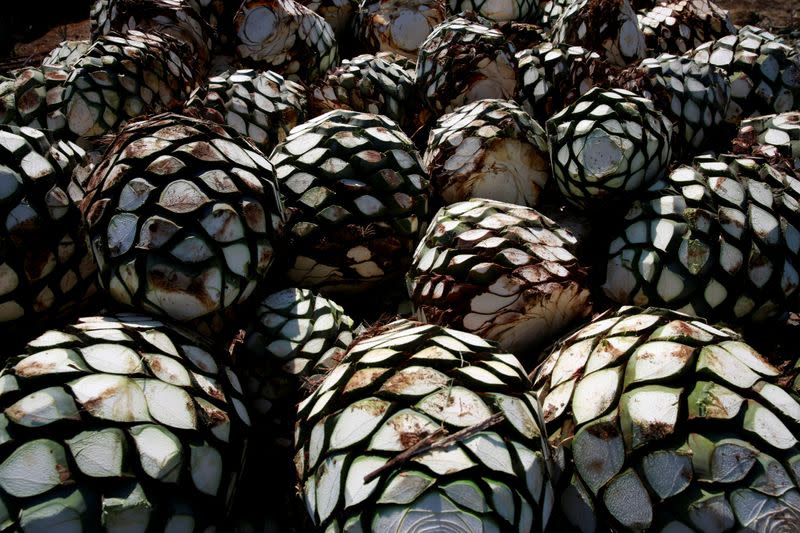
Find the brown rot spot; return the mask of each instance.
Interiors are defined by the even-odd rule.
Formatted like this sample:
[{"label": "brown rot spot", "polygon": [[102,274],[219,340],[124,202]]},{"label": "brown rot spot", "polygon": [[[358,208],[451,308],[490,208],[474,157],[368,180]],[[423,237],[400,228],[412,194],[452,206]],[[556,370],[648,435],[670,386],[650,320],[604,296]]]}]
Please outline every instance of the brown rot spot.
[{"label": "brown rot spot", "polygon": [[426,431],[414,431],[410,432],[401,432],[399,436],[400,442],[404,449],[407,449],[414,446],[427,436],[429,433]]},{"label": "brown rot spot", "polygon": [[619,429],[615,423],[606,422],[591,425],[585,430],[592,436],[600,440],[607,441],[618,437],[620,433]]},{"label": "brown rot spot", "polygon": [[673,426],[663,422],[652,422],[643,426],[641,429],[642,436],[644,441],[660,440],[672,434]]}]

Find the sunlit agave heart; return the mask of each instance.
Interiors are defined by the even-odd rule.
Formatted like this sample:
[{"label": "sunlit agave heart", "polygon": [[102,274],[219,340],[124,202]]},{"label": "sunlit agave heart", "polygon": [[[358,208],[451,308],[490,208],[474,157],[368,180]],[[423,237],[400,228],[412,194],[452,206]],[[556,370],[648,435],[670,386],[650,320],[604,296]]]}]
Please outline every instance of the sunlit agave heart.
[{"label": "sunlit agave heart", "polygon": [[546,42],[518,52],[516,56],[518,61],[517,100],[528,114],[542,125],[547,119],[573,102],[594,86],[608,77],[609,65],[597,53],[580,46]]},{"label": "sunlit agave heart", "polygon": [[657,57],[644,59],[640,64],[621,73],[622,87],[652,100],[655,107],[671,120],[676,130],[673,149],[677,155],[696,154],[706,148],[713,148],[720,143],[720,129],[724,124],[730,97],[730,82],[721,70],[706,63],[698,62],[687,57],[662,54]]},{"label": "sunlit agave heart", "polygon": [[542,127],[514,103],[502,100],[486,99],[468,104],[440,117],[431,131],[423,160],[431,177],[435,193],[447,204],[475,198],[484,198],[535,207],[551,173],[546,135]]},{"label": "sunlit agave heart", "polygon": [[644,37],[639,27],[636,14],[630,4],[629,0],[578,0],[569,4],[552,26],[553,42],[582,46],[598,53],[613,65],[621,67],[637,62],[646,56],[647,49]]},{"label": "sunlit agave heart", "polygon": [[438,115],[450,112],[463,105],[481,99],[492,98],[509,100],[513,98],[516,85],[516,73],[515,48],[501,32],[491,27],[492,23],[484,19],[473,21],[460,17],[454,17],[437,26],[421,46],[417,64],[416,81],[425,104]]},{"label": "sunlit agave heart", "polygon": [[183,116],[167,114],[134,123],[123,130],[109,149],[90,180],[88,193],[81,205],[103,286],[116,301],[181,321],[198,319],[244,303],[264,280],[273,259],[273,248],[283,223],[283,211],[271,165],[257,149],[218,124]]},{"label": "sunlit agave heart", "polygon": [[800,100],[800,52],[778,40],[775,35],[745,27],[739,34],[727,36],[714,41],[707,42],[688,52],[687,56],[700,63],[707,63],[723,70],[728,77],[731,85],[731,101],[728,107],[727,120],[734,124],[753,114],[781,113],[796,109]]},{"label": "sunlit agave heart", "polygon": [[793,165],[795,170],[800,170],[800,112],[795,111],[753,118],[743,121],[740,128],[738,137],[734,142],[734,149],[736,153],[749,154],[770,159],[781,156],[789,159]]},{"label": "sunlit agave heart", "polygon": [[797,392],[780,385],[781,372],[730,330],[713,327],[692,317],[657,308],[641,309],[627,307],[600,315],[591,323],[563,340],[538,370],[534,385],[541,400],[551,442],[564,444],[567,485],[557,497],[568,523],[584,532],[612,527],[628,530],[690,529],[705,531],[720,527],[729,530],[791,531],[800,520],[800,497],[798,472],[800,413]]},{"label": "sunlit agave heart", "polygon": [[665,175],[671,156],[672,122],[655,109],[653,102],[622,89],[604,90],[597,87],[590,90],[574,103],[551,118],[546,122],[552,170],[560,191],[566,200],[578,207],[600,208],[624,201]]},{"label": "sunlit agave heart", "polygon": [[587,315],[591,309],[585,271],[574,255],[577,241],[572,234],[535,210],[517,205],[481,199],[475,199],[443,207],[436,215],[427,233],[417,247],[407,280],[410,295],[419,319],[471,332],[496,341],[504,348],[523,358],[548,342],[573,320]]},{"label": "sunlit agave heart", "polygon": [[244,387],[252,405],[258,413],[264,415],[268,413],[280,418],[291,419],[292,415],[286,411],[293,410],[306,381],[317,379],[335,367],[353,339],[355,324],[334,301],[322,297],[307,289],[289,288],[270,294],[260,303],[253,321],[246,325],[244,339],[236,355],[243,372]]},{"label": "sunlit agave heart", "polygon": [[401,320],[366,332],[353,343],[342,361],[298,408],[295,461],[309,515],[321,531],[327,528],[400,532],[432,529],[446,531],[544,531],[553,503],[548,448],[541,448],[545,438],[540,430],[540,412],[536,398],[528,392],[530,384],[518,360],[477,336],[436,326]]},{"label": "sunlit agave heart", "polygon": [[57,520],[60,527],[98,529],[130,528],[132,524],[162,530],[173,528],[187,531],[223,525],[228,502],[235,489],[244,447],[244,431],[249,422],[238,379],[204,343],[185,331],[178,331],[146,316],[124,314],[113,316],[84,318],[64,328],[47,332],[27,344],[27,354],[11,358],[0,375],[0,408],[4,409],[1,437],[5,445],[0,453],[0,487],[2,491],[2,520],[19,529],[47,529]]},{"label": "sunlit agave heart", "polygon": [[363,54],[351,59],[346,59],[337,67],[330,70],[313,88],[310,95],[310,114],[317,115],[336,109],[345,109],[382,115],[392,119],[408,134],[413,133],[417,117],[414,111],[418,104],[413,71],[406,70],[401,64],[392,60],[395,54],[384,54],[384,58],[369,54]]},{"label": "sunlit agave heart", "polygon": [[458,13],[470,11],[474,12],[483,17],[496,22],[520,21],[532,19],[537,12],[539,4],[539,0],[448,0],[448,6],[451,13]]},{"label": "sunlit agave heart", "polygon": [[335,110],[319,116],[293,129],[286,141],[277,146],[270,157],[290,216],[288,230],[290,261],[288,278],[299,286],[313,288],[325,295],[337,293],[361,293],[386,281],[400,278],[409,264],[414,245],[427,223],[430,186],[416,149],[410,140],[394,122],[384,116],[345,110]]},{"label": "sunlit agave heart", "polygon": [[778,317],[788,310],[796,308],[800,291],[800,180],[768,164],[751,159],[726,156],[719,161],[709,156],[695,158],[693,165],[679,167],[632,206],[626,217],[626,226],[621,234],[610,243],[605,289],[608,296],[620,303],[664,306],[711,319],[758,322]]},{"label": "sunlit agave heart", "polygon": [[147,33],[154,31],[168,35],[187,46],[181,58],[185,63],[191,64],[198,78],[204,75],[208,67],[212,44],[210,27],[201,15],[200,1],[208,4],[211,0],[150,0],[143,2],[136,0],[93,0],[90,10],[90,18],[92,26],[92,38],[96,39],[112,32],[124,33],[130,30],[137,30]]},{"label": "sunlit agave heart", "polygon": [[671,0],[660,4],[647,11],[643,11],[638,14],[638,21],[648,48],[654,51],[681,54],[706,42],[737,34],[737,30],[729,16],[728,12],[709,0]]},{"label": "sunlit agave heart", "polygon": [[267,70],[272,70],[290,80],[306,83],[318,78],[339,61],[338,47],[332,28],[321,16],[293,0],[245,0],[237,12],[233,21],[236,32],[236,52],[245,64]]},{"label": "sunlit agave heart", "polygon": [[258,71],[251,69],[244,69],[233,71],[227,71],[221,75],[210,78],[207,83],[193,92],[186,106],[207,113],[209,109],[218,114],[219,121],[225,123],[241,135],[249,138],[266,154],[285,139],[291,129],[305,120],[307,101],[304,88],[298,83],[284,79],[281,75],[271,71]]},{"label": "sunlit agave heart", "polygon": [[385,51],[394,52],[415,59],[422,44],[434,29],[446,19],[445,0],[371,0],[361,4],[355,22],[358,38],[369,52]]},{"label": "sunlit agave heart", "polygon": [[169,35],[154,31],[143,33],[137,30],[131,30],[122,35],[114,33],[98,38],[87,52],[75,65],[64,85],[63,93],[59,95],[62,102],[57,113],[64,116],[69,134],[79,137],[92,137],[108,133],[119,127],[122,122],[146,114],[157,113],[175,109],[184,103],[192,88],[203,73],[200,69],[192,70],[186,60],[192,55],[185,51],[186,45]]}]

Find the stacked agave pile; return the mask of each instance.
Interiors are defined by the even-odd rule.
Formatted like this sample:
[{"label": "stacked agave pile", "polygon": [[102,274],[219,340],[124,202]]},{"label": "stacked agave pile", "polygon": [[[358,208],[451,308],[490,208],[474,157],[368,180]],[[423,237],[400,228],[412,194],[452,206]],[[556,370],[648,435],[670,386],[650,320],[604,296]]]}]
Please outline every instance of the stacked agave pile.
[{"label": "stacked agave pile", "polygon": [[36,63],[0,75],[0,530],[404,532],[679,531],[795,531],[800,519],[800,60],[791,32],[734,26],[726,10],[708,0],[456,0],[91,0],[91,41],[65,41]]}]

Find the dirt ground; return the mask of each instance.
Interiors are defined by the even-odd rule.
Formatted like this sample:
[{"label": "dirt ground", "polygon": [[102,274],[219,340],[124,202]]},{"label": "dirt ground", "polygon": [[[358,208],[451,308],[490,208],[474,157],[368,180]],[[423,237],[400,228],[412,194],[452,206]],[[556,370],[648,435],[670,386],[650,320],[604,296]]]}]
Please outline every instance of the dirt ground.
[{"label": "dirt ground", "polygon": [[723,8],[728,9],[735,24],[741,26],[749,24],[761,26],[771,30],[775,29],[792,27],[796,31],[800,31],[800,2],[796,0],[718,0],[717,3]]}]

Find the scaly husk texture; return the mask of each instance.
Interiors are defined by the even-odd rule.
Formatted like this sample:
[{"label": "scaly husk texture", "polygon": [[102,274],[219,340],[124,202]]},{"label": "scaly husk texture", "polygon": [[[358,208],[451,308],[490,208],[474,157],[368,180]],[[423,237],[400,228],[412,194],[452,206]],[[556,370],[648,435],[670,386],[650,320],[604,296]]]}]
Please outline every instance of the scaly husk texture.
[{"label": "scaly husk texture", "polygon": [[521,356],[546,343],[564,327],[574,320],[588,315],[591,308],[586,272],[574,255],[577,241],[572,234],[535,210],[516,205],[481,199],[475,199],[450,205],[440,210],[416,250],[407,278],[408,288],[419,318],[471,332],[500,343],[503,348]]},{"label": "scaly husk texture", "polygon": [[605,314],[562,341],[538,371],[534,385],[540,396],[551,441],[564,444],[566,471],[557,497],[567,521],[580,532],[609,530],[790,531],[800,520],[798,477],[800,403],[796,395],[779,384],[780,371],[730,330],[716,328],[687,316],[660,309],[625,308]]},{"label": "scaly husk texture", "polygon": [[284,79],[281,75],[271,71],[256,71],[249,68],[235,71],[228,71],[209,79],[207,84],[197,89],[186,104],[186,108],[197,108],[208,117],[207,110],[211,109],[218,121],[231,127],[238,133],[249,138],[261,150],[267,154],[279,143],[285,140],[290,130],[306,120],[307,106],[306,90],[303,86],[293,81]]},{"label": "scaly husk texture", "polygon": [[637,62],[647,56],[644,37],[638,26],[636,16],[628,0],[579,0],[570,4],[552,25],[552,40],[556,43],[578,45],[598,53],[612,65],[623,67]]},{"label": "scaly husk texture", "polygon": [[515,48],[501,32],[491,27],[491,22],[484,19],[453,17],[436,27],[421,47],[417,64],[416,79],[424,101],[437,117],[465,104],[481,99],[491,98],[511,100],[516,86],[516,71]]},{"label": "scaly husk texture", "polygon": [[572,2],[572,0],[544,0],[539,3],[538,14],[535,20],[545,28],[551,28],[553,24],[557,21]]},{"label": "scaly husk texture", "polygon": [[430,184],[414,145],[395,123],[383,116],[344,110],[334,110],[311,120],[293,129],[286,141],[277,147],[271,156],[290,217],[288,227],[290,263],[287,277],[299,286],[313,288],[325,295],[342,292],[360,293],[386,281],[400,278],[406,270],[419,235],[425,230],[429,212]]},{"label": "scaly husk texture", "polygon": [[551,174],[546,135],[542,127],[515,103],[504,100],[486,99],[468,104],[440,117],[429,135],[424,161],[434,187],[434,192],[446,204],[474,198],[484,198],[534,207]]},{"label": "scaly husk texture", "polygon": [[536,532],[545,530],[552,506],[548,448],[539,426],[540,412],[524,370],[516,358],[473,334],[402,320],[368,331],[353,344],[341,364],[334,369],[311,396],[298,406],[295,462],[308,512],[321,532],[327,528],[387,532],[416,531],[497,531]]},{"label": "scaly husk texture", "polygon": [[227,510],[241,469],[248,418],[237,377],[200,339],[145,316],[123,315],[84,318],[59,330],[50,330],[27,344],[27,353],[11,359],[0,374],[4,448],[0,452],[0,486],[3,490],[0,517],[5,525],[15,530],[38,531],[71,529],[77,531],[140,529],[190,531],[223,526],[227,521]]},{"label": "scaly husk texture", "polygon": [[215,123],[172,114],[164,114],[129,125],[117,137],[90,179],[87,196],[81,203],[103,287],[118,302],[179,321],[199,319],[243,303],[262,286],[274,257],[274,247],[282,227],[284,216],[272,167],[263,155],[233,132]]},{"label": "scaly husk texture", "polygon": [[79,211],[71,202],[66,192],[72,172],[84,156],[83,150],[74,144],[62,141],[51,144],[42,132],[25,127],[0,126],[0,220],[4,221],[0,229],[0,332],[19,334],[21,329],[41,327],[41,322],[65,317],[92,303],[92,296],[96,291],[96,266],[86,245],[86,234],[81,225]]},{"label": "scaly husk texture", "polygon": [[655,108],[652,101],[621,89],[605,90],[595,87],[571,105],[554,116],[546,123],[553,174],[564,198],[575,206],[594,208],[607,206],[608,202],[623,202],[665,175],[672,156],[671,145],[673,130],[671,121]]},{"label": "scaly husk texture", "polygon": [[800,109],[800,51],[778,41],[773,36],[751,31],[743,31],[736,35],[724,37],[718,40],[705,43],[685,54],[697,62],[706,63],[721,68],[729,78],[731,86],[731,100],[726,118],[729,122],[737,124],[742,120],[753,115],[780,113]]},{"label": "scaly husk texture", "polygon": [[261,70],[272,70],[293,81],[308,83],[323,75],[329,69],[339,63],[338,45],[332,28],[321,16],[293,0],[245,0],[234,18],[237,44],[236,49],[237,55],[243,62]]},{"label": "scaly husk texture", "polygon": [[676,54],[682,54],[708,41],[712,41],[730,35],[735,35],[737,31],[727,11],[721,8],[710,0],[675,0],[661,3],[652,9],[638,14],[638,22],[644,36],[648,49],[656,53],[661,52]]},{"label": "scaly husk texture", "polygon": [[607,276],[604,289],[611,298],[621,303],[664,306],[711,319],[762,321],[797,308],[800,260],[800,180],[763,162],[730,156],[719,161],[709,156],[696,158],[692,167],[682,166],[673,171],[666,181],[655,185],[646,197],[635,203],[626,216],[626,229],[610,244]]}]

